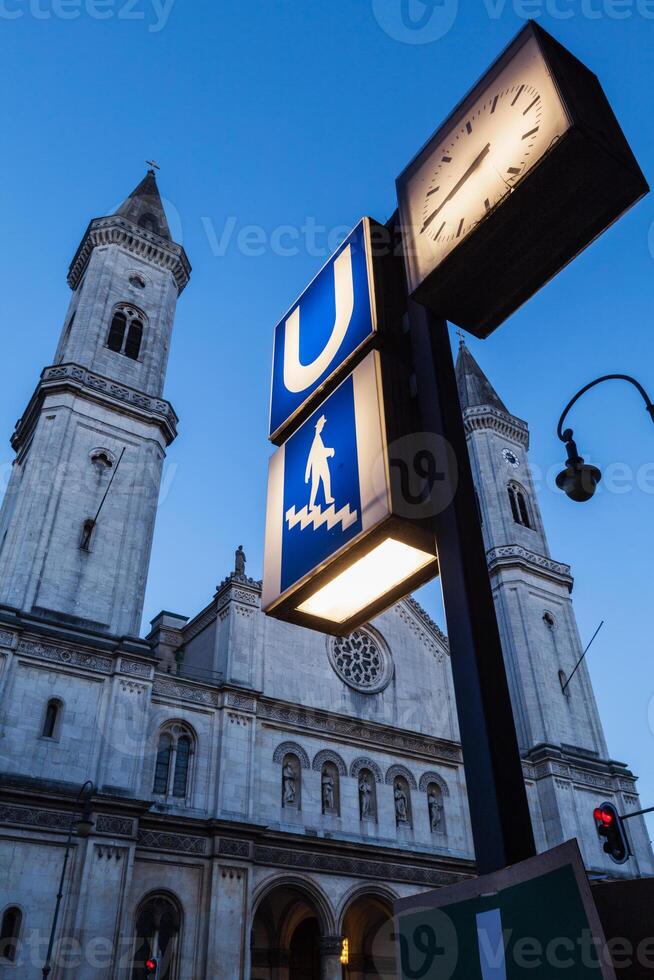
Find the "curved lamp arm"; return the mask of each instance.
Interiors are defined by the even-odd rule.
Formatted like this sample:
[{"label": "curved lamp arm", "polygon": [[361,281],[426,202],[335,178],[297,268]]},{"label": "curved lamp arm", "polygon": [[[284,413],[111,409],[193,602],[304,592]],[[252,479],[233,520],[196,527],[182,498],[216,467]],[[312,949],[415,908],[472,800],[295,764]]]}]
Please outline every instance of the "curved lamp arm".
[{"label": "curved lamp arm", "polygon": [[591,382],[578,391],[576,395],[572,398],[563,411],[557,427],[557,433],[558,437],[562,442],[567,443],[571,442],[573,433],[570,429],[563,430],[563,424],[568,413],[580,397],[590,389],[608,380],[621,380],[629,382],[639,391],[645,402],[646,409],[654,423],[654,405],[642,385],[633,377],[621,374],[609,374],[601,377]]}]

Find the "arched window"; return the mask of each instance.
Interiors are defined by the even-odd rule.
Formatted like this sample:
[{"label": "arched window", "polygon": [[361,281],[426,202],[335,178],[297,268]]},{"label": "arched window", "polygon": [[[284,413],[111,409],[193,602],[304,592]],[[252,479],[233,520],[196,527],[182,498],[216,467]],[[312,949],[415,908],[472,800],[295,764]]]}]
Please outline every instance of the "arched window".
[{"label": "arched window", "polygon": [[60,719],[62,707],[62,702],[57,698],[48,700],[46,708],[42,729],[42,737],[49,738],[56,738],[58,734],[60,723]]},{"label": "arched window", "polygon": [[136,308],[123,303],[114,310],[106,344],[109,349],[135,360],[139,358],[144,326],[146,319],[144,314]]},{"label": "arched window", "polygon": [[322,766],[321,773],[321,789],[322,811],[324,815],[340,816],[340,796],[339,773],[336,765],[332,762],[328,761]]},{"label": "arched window", "polygon": [[445,815],[442,788],[435,782],[430,782],[427,787],[427,800],[429,823],[430,829],[432,833],[445,833]]},{"label": "arched window", "polygon": [[17,954],[22,920],[22,913],[18,907],[12,906],[4,910],[0,926],[0,958],[10,962],[15,962]]},{"label": "arched window", "polygon": [[140,217],[138,221],[138,225],[146,230],[155,234],[159,234],[159,225],[155,216],[150,212],[145,212]]},{"label": "arched window", "polygon": [[406,779],[401,776],[396,776],[393,783],[394,800],[396,821],[397,826],[412,827],[412,822],[410,788]]},{"label": "arched window", "polygon": [[173,773],[173,782],[172,795],[177,798],[185,798],[188,785],[189,767],[191,752],[191,740],[189,735],[184,734],[179,737],[177,741],[175,763]]},{"label": "arched window", "polygon": [[281,791],[282,807],[287,808],[301,810],[301,768],[299,760],[295,754],[291,753],[287,753],[283,758],[282,767],[282,780]]},{"label": "arched window", "polygon": [[146,959],[152,957],[158,961],[157,980],[174,980],[178,974],[181,925],[181,910],[168,895],[155,895],[147,898],[137,910],[135,925],[135,951],[132,972],[132,980],[144,980],[148,975],[145,968]]},{"label": "arched window", "polygon": [[530,517],[529,507],[527,501],[527,494],[519,484],[511,483],[508,487],[508,492],[512,515],[515,522],[527,528],[532,528],[532,523]]},{"label": "arched window", "polygon": [[162,730],[159,737],[153,786],[153,795],[184,801],[190,794],[191,763],[194,747],[193,736],[183,725],[175,724]]}]

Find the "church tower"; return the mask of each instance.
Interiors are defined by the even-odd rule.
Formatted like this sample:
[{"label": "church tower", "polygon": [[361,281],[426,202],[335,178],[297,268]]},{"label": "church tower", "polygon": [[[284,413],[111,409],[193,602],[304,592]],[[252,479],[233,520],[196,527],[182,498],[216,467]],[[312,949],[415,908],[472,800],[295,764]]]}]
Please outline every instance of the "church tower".
[{"label": "church tower", "polygon": [[[579,840],[588,867],[615,872],[615,866],[601,849],[592,819],[592,809],[606,800],[614,802],[620,813],[638,809],[634,778],[625,765],[610,759],[588,669],[584,661],[567,684],[583,652],[571,598],[573,583],[570,567],[551,558],[528,459],[529,437],[527,423],[511,414],[462,341],[456,365],[458,387],[480,511],[490,573],[519,742],[525,768],[535,830],[540,850],[575,837]],[[642,817],[627,821],[641,873],[651,873],[651,851]]]},{"label": "church tower", "polygon": [[35,391],[11,438],[16,457],[0,515],[0,604],[30,615],[115,636],[138,636],[165,450],[175,437],[177,416],[162,394],[177,298],[189,280],[190,266],[183,248],[172,240],[153,170],[149,172],[115,213],[91,221],[71,262],[67,281],[72,291],[53,365],[44,369]]}]

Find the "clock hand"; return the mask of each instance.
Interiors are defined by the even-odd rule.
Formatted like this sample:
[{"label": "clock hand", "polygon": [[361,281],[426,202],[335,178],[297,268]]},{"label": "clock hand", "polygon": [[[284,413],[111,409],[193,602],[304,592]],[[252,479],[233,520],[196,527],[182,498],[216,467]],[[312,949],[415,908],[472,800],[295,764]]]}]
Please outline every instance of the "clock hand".
[{"label": "clock hand", "polygon": [[491,144],[489,142],[481,151],[465,173],[435,211],[426,219],[421,229],[421,233],[425,231],[446,204],[454,197],[469,178],[473,174],[490,151]]}]

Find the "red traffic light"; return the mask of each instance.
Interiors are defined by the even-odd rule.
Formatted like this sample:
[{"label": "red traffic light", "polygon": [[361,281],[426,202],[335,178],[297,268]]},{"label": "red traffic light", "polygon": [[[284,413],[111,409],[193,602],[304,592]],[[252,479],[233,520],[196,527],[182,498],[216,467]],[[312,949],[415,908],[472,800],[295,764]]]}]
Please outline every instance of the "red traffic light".
[{"label": "red traffic light", "polygon": [[153,958],[148,958],[145,962],[145,967],[148,972],[155,972],[157,968],[157,961]]},{"label": "red traffic light", "polygon": [[614,821],[614,817],[612,813],[602,808],[596,808],[594,811],[594,817],[596,821],[600,822],[606,826],[610,826]]}]

